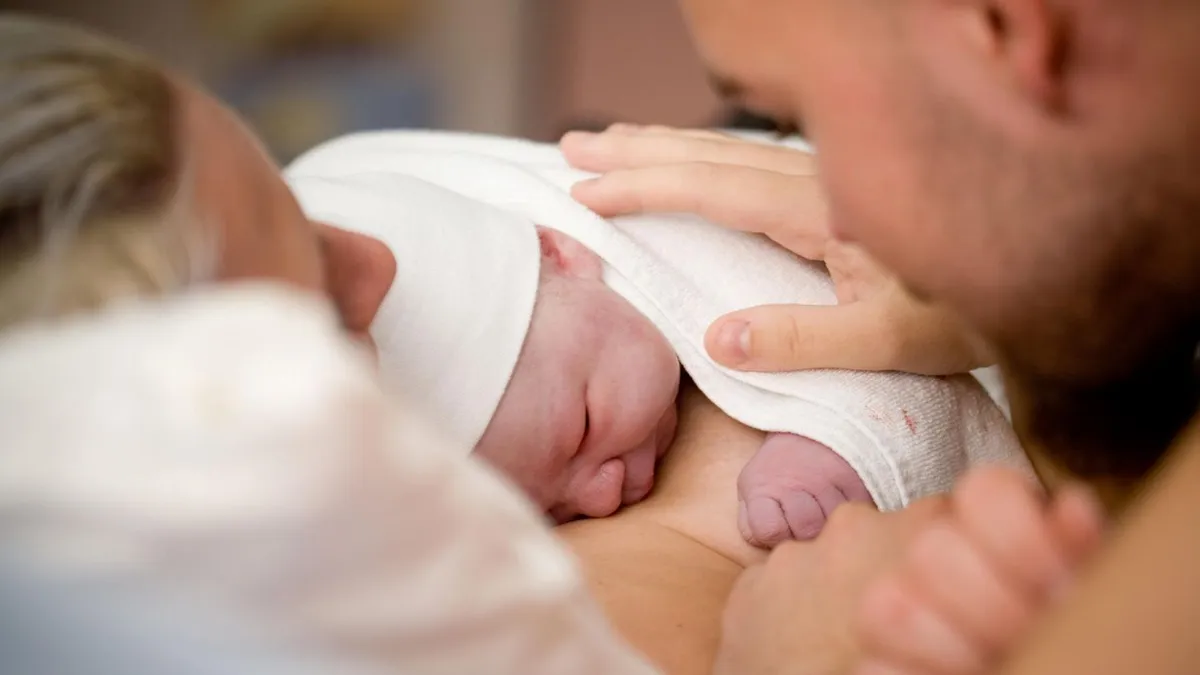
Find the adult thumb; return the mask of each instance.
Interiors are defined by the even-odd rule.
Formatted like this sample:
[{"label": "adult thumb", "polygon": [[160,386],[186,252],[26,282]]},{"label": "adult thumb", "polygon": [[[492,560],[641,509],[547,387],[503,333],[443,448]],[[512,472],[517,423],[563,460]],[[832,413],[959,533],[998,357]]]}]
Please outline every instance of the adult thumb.
[{"label": "adult thumb", "polygon": [[719,319],[708,329],[705,341],[710,356],[721,365],[743,371],[772,372],[827,368],[862,370],[890,370],[896,368],[895,338],[885,318],[872,303],[857,302],[842,305],[824,306],[794,305],[767,305],[734,312]]}]

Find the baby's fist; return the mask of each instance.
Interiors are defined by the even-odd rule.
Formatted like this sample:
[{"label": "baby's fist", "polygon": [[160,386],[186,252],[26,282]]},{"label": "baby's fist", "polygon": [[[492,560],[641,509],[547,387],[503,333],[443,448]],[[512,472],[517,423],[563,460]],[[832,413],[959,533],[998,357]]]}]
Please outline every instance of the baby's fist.
[{"label": "baby's fist", "polygon": [[739,528],[744,538],[753,545],[770,549],[788,539],[805,540],[813,538],[821,531],[827,518],[837,506],[847,501],[873,502],[862,481],[846,461],[827,447],[813,440],[790,434],[776,433],[768,435],[762,446],[742,470],[738,480],[739,512]]}]

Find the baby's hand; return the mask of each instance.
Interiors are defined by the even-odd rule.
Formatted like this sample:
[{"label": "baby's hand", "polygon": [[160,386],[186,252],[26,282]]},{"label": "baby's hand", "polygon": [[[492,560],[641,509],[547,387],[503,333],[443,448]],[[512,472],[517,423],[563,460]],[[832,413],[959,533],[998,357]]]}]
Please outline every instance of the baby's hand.
[{"label": "baby's hand", "polygon": [[906,561],[879,581],[864,597],[859,636],[868,660],[856,673],[936,673],[951,675],[989,672],[1048,604],[1060,597],[1101,541],[1103,511],[1085,488],[1069,487],[1048,500],[1025,476],[1001,469],[984,469],[971,474],[954,490],[952,511],[911,542]]},{"label": "baby's hand", "polygon": [[834,508],[847,501],[872,502],[871,497],[862,481],[846,461],[827,447],[812,440],[791,434],[776,433],[768,435],[762,446],[744,467],[738,479],[739,511],[739,528],[744,538],[753,545],[770,549],[787,539],[808,540],[818,535]]}]

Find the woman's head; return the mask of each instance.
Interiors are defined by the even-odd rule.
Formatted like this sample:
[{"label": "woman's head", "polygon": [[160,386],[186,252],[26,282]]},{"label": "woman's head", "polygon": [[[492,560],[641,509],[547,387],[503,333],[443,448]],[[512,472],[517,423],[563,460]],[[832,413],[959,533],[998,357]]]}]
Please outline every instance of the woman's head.
[{"label": "woman's head", "polygon": [[166,75],[146,59],[115,44],[71,28],[20,18],[0,20],[0,253],[0,324],[93,306],[118,296],[171,289],[212,273],[192,226],[175,206],[181,185],[179,168],[182,164],[176,138],[177,103]]},{"label": "woman's head", "polygon": [[195,87],[130,48],[75,28],[26,17],[0,17],[0,326],[97,307],[121,298],[174,292],[194,284],[244,278],[275,279],[315,291],[325,290],[346,309],[343,314],[351,330],[364,331],[368,322],[391,280],[387,252],[376,242],[307,221],[265,150],[234,114]]}]

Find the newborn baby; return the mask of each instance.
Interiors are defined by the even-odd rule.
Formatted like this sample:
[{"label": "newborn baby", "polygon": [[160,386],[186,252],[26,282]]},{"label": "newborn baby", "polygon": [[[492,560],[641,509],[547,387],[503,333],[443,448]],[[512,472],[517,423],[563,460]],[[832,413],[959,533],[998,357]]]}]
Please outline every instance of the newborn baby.
[{"label": "newborn baby", "polygon": [[[652,490],[656,462],[673,440],[680,365],[672,347],[654,324],[604,283],[600,257],[571,238],[550,228],[538,227],[542,263],[538,294],[529,332],[509,385],[476,451],[515,480],[559,522],[578,516],[601,517],[642,499]],[[870,501],[868,490],[848,463],[827,447],[792,434],[772,434],[739,478],[743,534],[753,543],[770,546],[787,537],[808,538],[818,533],[829,511],[848,499]]]},{"label": "newborn baby", "polygon": [[569,169],[556,148],[482,137],[380,131],[337,139],[308,153],[286,171],[292,189],[310,218],[376,237],[397,256],[397,276],[371,327],[385,382],[417,394],[465,452],[473,451],[503,472],[556,520],[604,516],[645,497],[652,489],[656,461],[672,442],[681,366],[717,407],[744,424],[771,433],[739,477],[740,527],[749,542],[769,547],[784,539],[814,537],[836,505],[849,500],[872,501],[883,510],[902,508],[913,499],[950,489],[956,476],[973,464],[999,462],[1032,473],[1003,415],[973,379],[851,372],[741,373],[717,367],[703,350],[703,330],[719,315],[749,305],[785,303],[823,304],[835,301],[827,272],[758,237],[683,218],[653,216],[607,222],[569,198],[569,186],[588,175]]}]

